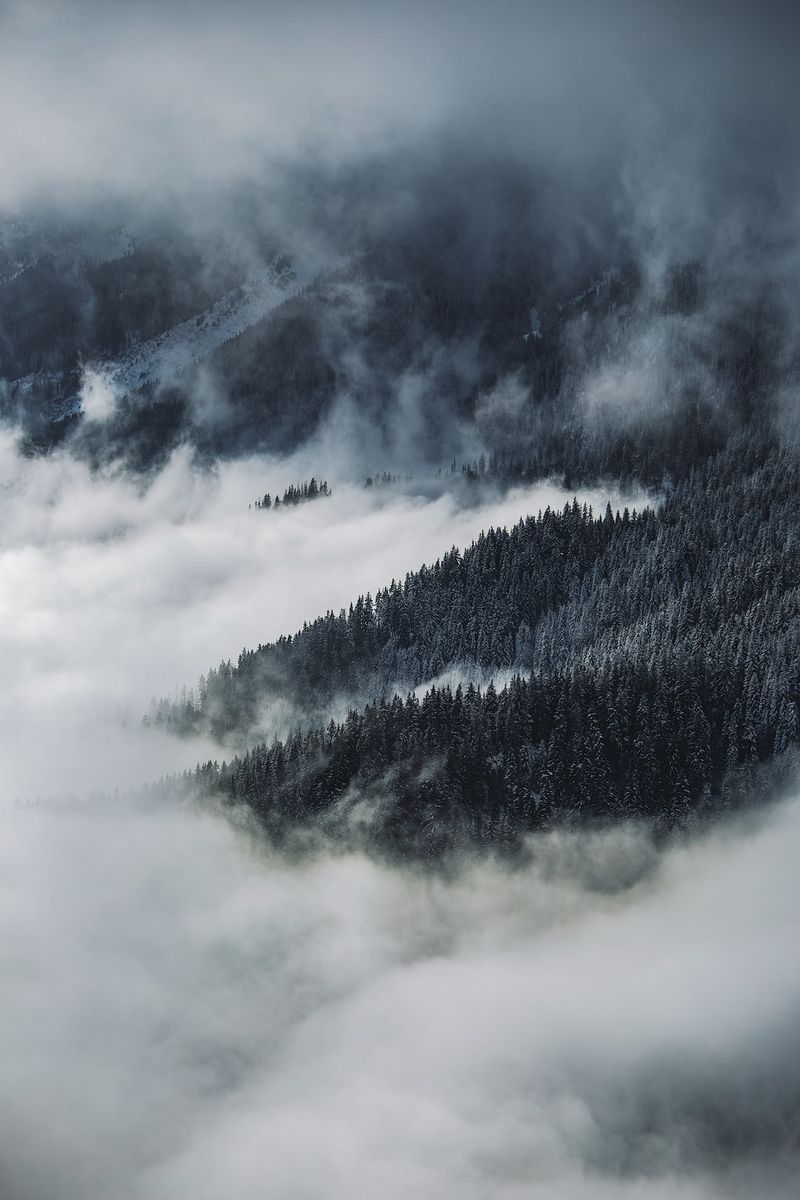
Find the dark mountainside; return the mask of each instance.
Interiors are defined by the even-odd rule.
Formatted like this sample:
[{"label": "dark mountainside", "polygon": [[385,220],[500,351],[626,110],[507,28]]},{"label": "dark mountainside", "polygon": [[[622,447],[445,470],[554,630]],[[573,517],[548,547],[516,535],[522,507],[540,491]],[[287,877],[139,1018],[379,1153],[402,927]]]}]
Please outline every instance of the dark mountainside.
[{"label": "dark mountainside", "polygon": [[[623,230],[637,222],[636,202],[601,182],[599,195],[536,174],[501,156],[489,163],[456,145],[337,170],[294,170],[277,187],[220,196],[205,220],[141,216],[123,252],[87,247],[75,231],[6,232],[0,293],[0,396],[5,416],[22,424],[32,452],[65,442],[95,465],[121,458],[136,470],[150,470],[186,440],[204,461],[255,451],[282,453],[297,447],[344,406],[353,417],[354,478],[368,460],[404,471],[484,452],[503,464],[502,477],[565,474],[576,481],[609,477],[657,482],[720,449],[742,426],[759,433],[784,416],[784,396],[798,378],[798,359],[788,332],[797,297],[774,244],[764,237],[758,275],[710,247],[676,246],[658,255]],[[186,322],[216,322],[214,304],[241,305],[250,280],[273,264],[296,276],[297,285],[260,317],[257,308],[177,368],[123,373],[114,410],[101,422],[79,414],[82,364],[108,368]],[[286,234],[285,208],[304,233]],[[305,249],[304,238],[326,248],[316,255]]]},{"label": "dark mountainside", "polygon": [[[320,711],[343,693],[372,700],[344,721],[253,748],[228,764],[203,764],[183,779],[184,787],[250,806],[276,838],[316,823],[346,839],[359,830],[366,842],[384,851],[430,857],[467,845],[509,847],[527,832],[563,821],[642,817],[669,828],[696,814],[720,813],[757,792],[756,768],[793,748],[800,728],[800,457],[793,451],[741,441],[671,490],[658,510],[595,517],[577,505],[523,520],[512,531],[490,530],[462,555],[455,551],[337,616],[329,613],[296,636],[248,653],[208,674],[195,701],[159,707],[155,719],[182,733],[206,727],[217,736],[245,731],[257,721],[259,706],[281,695],[306,713]],[[515,673],[506,688],[433,687],[423,696],[390,694],[390,685],[414,686],[435,678],[448,667]]]}]

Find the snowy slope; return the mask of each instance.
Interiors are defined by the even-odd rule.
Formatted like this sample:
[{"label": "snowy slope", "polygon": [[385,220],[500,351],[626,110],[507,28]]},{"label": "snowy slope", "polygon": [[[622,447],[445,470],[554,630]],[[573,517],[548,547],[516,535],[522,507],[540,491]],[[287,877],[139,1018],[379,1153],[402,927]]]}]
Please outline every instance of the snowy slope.
[{"label": "snowy slope", "polygon": [[168,381],[176,377],[188,367],[208,357],[216,348],[262,319],[272,310],[302,290],[313,279],[312,272],[295,269],[279,271],[271,266],[254,271],[242,284],[225,295],[204,313],[179,324],[155,338],[138,344],[117,361],[99,364],[115,391],[121,395],[136,389],[153,380]]},{"label": "snowy slope", "polygon": [[[219,346],[249,328],[309,284],[317,273],[309,268],[298,267],[279,269],[272,265],[254,271],[236,288],[227,293],[206,311],[175,326],[156,337],[133,346],[119,358],[94,361],[90,364],[93,376],[100,376],[118,398],[152,381],[169,382],[174,380],[186,369],[210,356]],[[58,422],[81,411],[84,407],[80,395],[64,393],[65,381],[59,374],[39,372],[14,380],[10,385],[11,393],[23,402],[47,385],[54,398],[42,406],[42,414],[47,421]]]}]

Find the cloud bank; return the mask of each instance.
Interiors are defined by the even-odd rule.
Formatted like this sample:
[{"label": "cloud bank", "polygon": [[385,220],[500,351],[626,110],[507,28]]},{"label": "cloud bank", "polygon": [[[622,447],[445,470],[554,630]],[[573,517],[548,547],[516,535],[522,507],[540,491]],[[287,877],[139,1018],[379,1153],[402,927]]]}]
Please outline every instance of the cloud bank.
[{"label": "cloud bank", "polygon": [[646,1200],[793,1196],[796,1183],[800,974],[795,951],[800,810],[794,801],[750,829],[730,830],[661,854],[634,828],[603,835],[562,835],[537,843],[532,864],[516,872],[474,866],[448,882],[388,872],[360,858],[333,858],[288,867],[223,819],[166,808],[5,813],[2,817],[0,931],[5,949],[1,1098],[3,1194],[10,1200],[207,1198],[388,1196],[516,1198],[532,1194],[566,1200],[628,1196]]}]

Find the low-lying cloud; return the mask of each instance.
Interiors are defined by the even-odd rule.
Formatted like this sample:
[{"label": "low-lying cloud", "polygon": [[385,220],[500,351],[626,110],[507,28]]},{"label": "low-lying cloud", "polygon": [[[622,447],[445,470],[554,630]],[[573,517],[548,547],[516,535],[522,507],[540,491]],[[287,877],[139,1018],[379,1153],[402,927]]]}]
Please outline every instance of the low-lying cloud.
[{"label": "low-lying cloud", "polygon": [[290,867],[224,818],[166,806],[4,812],[0,837],[0,931],[5,955],[0,1090],[3,1195],[10,1200],[162,1199],[339,1198],[357,1195],[463,1197],[672,1200],[793,1196],[796,1183],[800,969],[795,951],[800,811],[795,801],[753,824],[658,852],[641,829],[553,836],[534,843],[531,865],[512,872],[490,865],[468,867],[448,881],[390,871],[359,857],[323,857]]}]

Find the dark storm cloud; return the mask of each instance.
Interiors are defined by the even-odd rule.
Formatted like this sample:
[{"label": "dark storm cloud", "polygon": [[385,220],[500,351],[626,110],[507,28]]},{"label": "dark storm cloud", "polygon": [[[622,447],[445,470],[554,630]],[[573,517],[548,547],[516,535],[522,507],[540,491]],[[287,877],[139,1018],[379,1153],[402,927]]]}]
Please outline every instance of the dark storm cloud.
[{"label": "dark storm cloud", "polygon": [[646,150],[666,164],[702,143],[715,175],[733,171],[744,146],[728,140],[738,132],[774,168],[792,121],[790,98],[795,95],[786,15],[776,8],[720,5],[549,2],[361,4],[230,3],[222,20],[217,6],[200,3],[101,4],[22,0],[4,6],[2,18],[2,99],[5,113],[1,145],[4,200],[14,201],[42,189],[175,187],[257,173],[271,160],[313,153],[316,161],[357,160],[392,141],[448,129],[484,152],[509,150],[559,171],[585,176],[616,170],[624,158],[633,172]]}]

